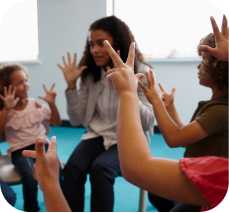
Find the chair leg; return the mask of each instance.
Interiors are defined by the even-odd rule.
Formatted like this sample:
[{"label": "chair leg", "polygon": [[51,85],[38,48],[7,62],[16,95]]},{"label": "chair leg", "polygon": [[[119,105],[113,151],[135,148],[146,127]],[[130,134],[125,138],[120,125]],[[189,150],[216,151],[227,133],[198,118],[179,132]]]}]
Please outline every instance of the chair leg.
[{"label": "chair leg", "polygon": [[139,194],[139,200],[138,211],[140,212],[144,212],[145,210],[145,206],[146,208],[145,203],[145,199],[146,191],[142,189],[140,189]]}]

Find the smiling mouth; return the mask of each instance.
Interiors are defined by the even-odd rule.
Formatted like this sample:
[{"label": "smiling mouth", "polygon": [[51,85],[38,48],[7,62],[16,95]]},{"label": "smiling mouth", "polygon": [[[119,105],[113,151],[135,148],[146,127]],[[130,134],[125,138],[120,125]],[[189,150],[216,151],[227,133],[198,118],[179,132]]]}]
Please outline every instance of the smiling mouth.
[{"label": "smiling mouth", "polygon": [[98,56],[93,58],[96,60],[100,60],[104,58],[102,57],[100,57]]}]

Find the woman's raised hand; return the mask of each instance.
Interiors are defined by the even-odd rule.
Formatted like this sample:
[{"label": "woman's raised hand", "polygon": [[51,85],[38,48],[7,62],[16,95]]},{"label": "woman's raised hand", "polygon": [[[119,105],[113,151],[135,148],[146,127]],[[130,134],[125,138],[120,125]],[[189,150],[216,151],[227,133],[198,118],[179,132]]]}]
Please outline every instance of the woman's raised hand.
[{"label": "woman's raised hand", "polygon": [[62,56],[63,62],[63,64],[58,64],[58,66],[62,71],[65,79],[67,83],[69,88],[75,88],[76,83],[77,79],[81,76],[82,72],[87,68],[87,66],[83,66],[79,67],[77,65],[77,58],[76,54],[71,55],[68,51],[67,56]]}]

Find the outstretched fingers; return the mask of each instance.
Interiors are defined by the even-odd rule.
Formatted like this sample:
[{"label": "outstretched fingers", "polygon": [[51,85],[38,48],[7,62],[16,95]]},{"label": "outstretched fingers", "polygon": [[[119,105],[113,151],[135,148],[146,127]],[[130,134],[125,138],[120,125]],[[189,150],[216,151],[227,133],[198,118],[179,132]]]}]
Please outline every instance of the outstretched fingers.
[{"label": "outstretched fingers", "polygon": [[26,150],[25,149],[22,153],[24,157],[27,157],[35,159],[37,158],[36,151]]},{"label": "outstretched fingers", "polygon": [[223,15],[222,25],[221,30],[224,37],[227,38],[229,37],[228,26],[227,19],[225,15]]},{"label": "outstretched fingers", "polygon": [[129,48],[128,57],[126,63],[128,65],[132,68],[134,68],[135,54],[135,42],[132,42]]},{"label": "outstretched fingers", "polygon": [[48,153],[52,153],[55,154],[56,152],[56,136],[53,136],[50,141],[48,149]]},{"label": "outstretched fingers", "polygon": [[112,60],[115,67],[119,67],[124,65],[124,64],[118,53],[115,51],[107,40],[105,40],[104,43],[104,45],[108,53]]},{"label": "outstretched fingers", "polygon": [[153,69],[149,69],[149,70],[146,74],[148,84],[148,88],[149,86],[150,88],[154,86],[155,84],[155,76],[152,70]]},{"label": "outstretched fingers", "polygon": [[210,19],[213,31],[216,41],[219,41],[220,39],[220,31],[214,18],[214,17],[211,16]]}]

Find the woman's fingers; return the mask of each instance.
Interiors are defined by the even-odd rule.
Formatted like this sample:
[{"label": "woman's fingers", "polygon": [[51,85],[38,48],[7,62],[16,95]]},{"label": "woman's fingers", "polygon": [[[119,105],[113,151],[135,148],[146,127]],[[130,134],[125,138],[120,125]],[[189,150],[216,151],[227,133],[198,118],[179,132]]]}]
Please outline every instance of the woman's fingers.
[{"label": "woman's fingers", "polygon": [[67,65],[66,61],[65,56],[62,56],[62,59],[64,67]]},{"label": "woman's fingers", "polygon": [[61,69],[64,74],[65,70],[65,69],[63,65],[59,64],[56,65]]},{"label": "woman's fingers", "polygon": [[67,59],[68,65],[71,65],[72,62],[71,55],[68,51],[67,54]]},{"label": "woman's fingers", "polygon": [[77,54],[75,52],[73,56],[73,60],[72,64],[76,66],[77,60]]},{"label": "woman's fingers", "polygon": [[84,65],[85,66],[81,66],[79,69],[80,73],[81,73],[88,67]]},{"label": "woman's fingers", "polygon": [[128,57],[126,63],[128,65],[132,68],[134,69],[134,65],[135,55],[135,42],[132,42],[129,48]]},{"label": "woman's fingers", "polygon": [[104,43],[104,45],[107,51],[113,62],[115,67],[123,66],[124,64],[122,60],[116,51],[115,51],[107,40],[105,40]]}]

